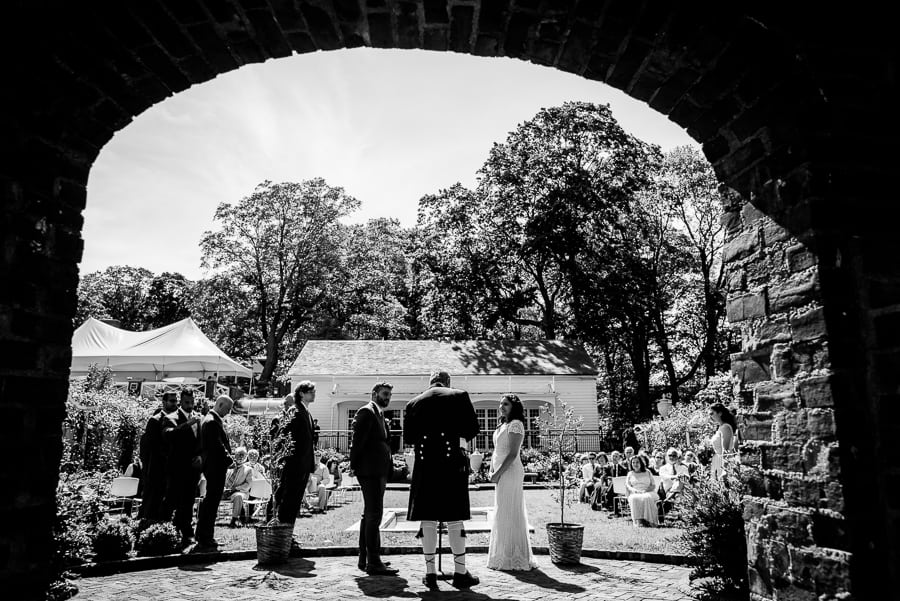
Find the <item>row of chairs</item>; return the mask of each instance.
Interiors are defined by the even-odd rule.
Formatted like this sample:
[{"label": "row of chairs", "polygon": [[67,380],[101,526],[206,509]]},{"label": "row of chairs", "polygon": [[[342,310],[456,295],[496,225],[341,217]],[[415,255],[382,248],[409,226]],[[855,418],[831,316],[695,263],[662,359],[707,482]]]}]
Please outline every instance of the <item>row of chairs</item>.
[{"label": "row of chairs", "polygon": [[[113,479],[108,495],[102,499],[112,510],[116,511],[116,505],[121,505],[121,510],[130,505],[132,509],[140,505],[141,500],[137,495],[139,483],[139,478],[121,476]],[[361,490],[357,479],[352,476],[344,475],[341,486],[336,486],[334,482],[334,476],[330,474],[326,489],[330,490],[329,503],[335,504],[358,500],[361,496]],[[267,479],[254,479],[251,483],[249,498],[244,503],[253,508],[261,505],[265,506],[273,493],[271,482]],[[206,479],[200,479],[198,495],[195,501],[195,512],[206,493]],[[225,500],[219,505],[220,512],[230,506],[230,501]],[[317,493],[306,493],[307,500],[317,500]]]}]

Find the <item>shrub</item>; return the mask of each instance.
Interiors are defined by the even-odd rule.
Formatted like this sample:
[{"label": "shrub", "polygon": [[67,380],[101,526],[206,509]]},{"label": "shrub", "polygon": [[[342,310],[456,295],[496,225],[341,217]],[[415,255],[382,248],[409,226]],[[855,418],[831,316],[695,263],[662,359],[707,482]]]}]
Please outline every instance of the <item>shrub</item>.
[{"label": "shrub", "polygon": [[749,598],[746,544],[742,511],[740,483],[733,473],[736,468],[726,466],[726,477],[720,482],[713,482],[707,478],[700,478],[687,485],[676,506],[675,519],[685,531],[681,540],[689,556],[688,561],[692,568],[690,579],[694,586],[696,598],[703,601],[724,600],[745,600]]},{"label": "shrub", "polygon": [[166,555],[175,553],[180,550],[180,545],[181,537],[174,525],[170,522],[152,524],[140,532],[135,546],[138,556],[147,556]]},{"label": "shrub", "polygon": [[117,560],[126,558],[131,550],[134,543],[133,525],[128,517],[123,517],[118,519],[107,518],[97,526],[93,542],[93,548],[96,560]]},{"label": "shrub", "polygon": [[64,449],[60,469],[66,473],[110,467],[124,468],[132,459],[147,420],[158,404],[156,400],[128,396],[125,391],[113,388],[109,370],[92,365],[87,377],[72,382],[66,404],[66,418],[63,425],[64,433]]}]

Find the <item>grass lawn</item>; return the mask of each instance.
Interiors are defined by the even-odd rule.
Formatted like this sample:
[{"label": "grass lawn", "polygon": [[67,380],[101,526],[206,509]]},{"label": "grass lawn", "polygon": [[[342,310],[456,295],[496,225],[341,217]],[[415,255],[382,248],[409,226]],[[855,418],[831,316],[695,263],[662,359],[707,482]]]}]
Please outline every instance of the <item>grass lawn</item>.
[{"label": "grass lawn", "polygon": [[[632,526],[630,519],[620,518],[608,519],[606,513],[592,511],[587,504],[577,503],[566,508],[566,521],[585,525],[583,548],[588,549],[614,550],[676,554],[681,553],[677,541],[683,531],[672,527],[640,528]],[[302,513],[295,528],[295,536],[302,546],[312,547],[331,546],[356,546],[359,533],[343,531],[360,519],[363,501],[355,501],[331,508],[323,514]],[[553,501],[549,490],[525,490],[530,525],[535,528],[531,543],[536,546],[548,546],[545,523],[559,521],[559,506]],[[219,550],[237,550],[256,549],[255,532],[252,527],[228,529],[227,519],[218,521],[215,536],[221,545]],[[413,533],[382,533],[382,544],[386,546],[398,546],[419,545]],[[486,507],[494,505],[494,490],[470,491],[471,507]],[[383,506],[407,508],[408,491],[387,490]],[[468,537],[468,545],[488,545],[489,533],[471,533]]]}]

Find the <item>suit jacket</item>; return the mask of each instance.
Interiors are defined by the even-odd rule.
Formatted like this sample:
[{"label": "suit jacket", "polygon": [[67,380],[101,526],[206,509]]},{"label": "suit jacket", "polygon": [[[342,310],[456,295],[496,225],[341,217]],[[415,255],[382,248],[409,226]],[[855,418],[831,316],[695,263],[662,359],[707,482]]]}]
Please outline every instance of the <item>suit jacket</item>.
[{"label": "suit jacket", "polygon": [[285,426],[285,430],[290,434],[294,444],[293,452],[288,459],[297,464],[305,472],[311,473],[315,467],[315,459],[313,451],[313,429],[310,415],[306,407],[301,403],[296,403],[296,412],[290,422]]},{"label": "suit jacket", "polygon": [[153,472],[162,473],[165,469],[167,450],[163,437],[163,421],[166,417],[159,408],[148,420],[140,440],[140,445],[139,456],[145,472],[149,473]]},{"label": "suit jacket", "polygon": [[204,471],[219,471],[224,475],[225,470],[232,464],[230,443],[226,435],[222,418],[211,409],[203,419],[200,425],[201,454]]},{"label": "suit jacket", "polygon": [[380,410],[375,406],[374,402],[370,402],[357,411],[353,424],[353,432],[350,451],[350,466],[357,475],[368,476],[389,477],[392,469],[392,462],[388,431]]},{"label": "suit jacket", "polygon": [[193,466],[195,458],[199,461],[200,447],[199,424],[196,424],[199,433],[195,434],[193,425],[188,427],[189,417],[180,408],[174,412],[167,415],[163,421],[163,432],[164,438],[168,444],[168,467],[178,470]]},{"label": "suit jacket", "polygon": [[476,414],[467,391],[457,389],[434,386],[411,400],[405,408],[404,437],[415,446],[415,459],[409,496],[408,519],[412,521],[426,520],[449,521],[470,519],[468,488],[469,459],[464,451],[460,449],[460,438],[470,441],[476,436],[480,429]]}]

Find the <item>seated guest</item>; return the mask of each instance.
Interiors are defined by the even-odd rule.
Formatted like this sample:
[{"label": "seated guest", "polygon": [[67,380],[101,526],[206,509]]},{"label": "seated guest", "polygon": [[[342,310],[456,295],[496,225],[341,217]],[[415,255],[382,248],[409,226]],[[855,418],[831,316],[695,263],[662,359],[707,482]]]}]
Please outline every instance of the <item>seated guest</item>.
[{"label": "seated guest", "polygon": [[247,462],[247,450],[243,447],[238,447],[234,452],[234,465],[226,477],[225,488],[223,499],[232,500],[232,517],[228,527],[234,528],[238,526],[240,522],[246,522],[248,518],[242,515],[244,501],[249,498],[249,492],[253,475],[253,470]]},{"label": "seated guest", "polygon": [[265,467],[259,462],[259,451],[256,449],[250,449],[247,453],[247,463],[253,472],[253,479],[267,479],[267,475]]},{"label": "seated guest", "polygon": [[631,470],[627,476],[626,487],[629,493],[628,500],[634,526],[658,526],[658,516],[657,505],[658,497],[653,479],[647,468],[644,457],[635,455],[630,462]]},{"label": "seated guest", "polygon": [[660,496],[665,500],[664,506],[667,510],[671,507],[673,497],[683,491],[684,482],[689,476],[687,467],[681,463],[681,457],[679,451],[674,448],[669,448],[666,453],[666,463],[660,469],[659,473],[661,480],[660,486],[661,492]]},{"label": "seated guest", "polygon": [[660,468],[665,464],[665,460],[663,452],[660,450],[655,450],[652,454],[649,460],[648,470],[654,475],[658,477]]},{"label": "seated guest", "polygon": [[310,506],[307,501],[307,507],[312,511],[324,512],[327,507],[327,503],[330,492],[326,487],[329,479],[328,477],[329,473],[324,462],[328,461],[323,456],[317,464],[313,472],[311,473],[307,483],[306,494],[316,494],[318,498],[317,503],[315,507]]},{"label": "seated guest", "polygon": [[690,450],[684,451],[683,461],[684,465],[688,468],[688,475],[693,476],[700,466],[699,462],[694,452]]},{"label": "seated guest", "polygon": [[339,467],[339,462],[334,459],[329,459],[326,465],[328,472],[333,478],[333,482],[334,488],[340,487],[342,483],[342,474]]},{"label": "seated guest", "polygon": [[613,451],[611,455],[611,460],[610,467],[611,477],[617,477],[626,476],[629,470],[621,452],[617,451]]},{"label": "seated guest", "polygon": [[634,449],[630,447],[626,447],[623,451],[623,455],[618,459],[624,469],[624,475],[631,471],[631,458],[634,457]]},{"label": "seated guest", "polygon": [[594,490],[590,500],[592,510],[612,510],[613,502],[612,477],[611,478],[612,471],[606,453],[601,452],[596,455],[596,459],[593,477],[595,482],[594,486]]},{"label": "seated guest", "polygon": [[[580,476],[579,499],[580,502],[587,502],[592,491],[593,487],[593,474],[594,468],[588,455],[586,454],[581,456]],[[587,490],[590,485],[591,491]]]}]

